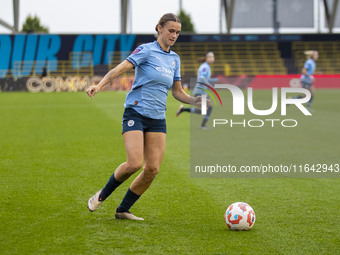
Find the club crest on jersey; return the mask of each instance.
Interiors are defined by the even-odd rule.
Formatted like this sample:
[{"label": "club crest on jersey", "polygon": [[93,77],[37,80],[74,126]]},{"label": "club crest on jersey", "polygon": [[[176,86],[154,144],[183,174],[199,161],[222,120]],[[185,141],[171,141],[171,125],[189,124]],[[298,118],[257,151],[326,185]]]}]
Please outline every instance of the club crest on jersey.
[{"label": "club crest on jersey", "polygon": [[129,127],[132,127],[134,124],[135,123],[134,120],[129,120],[127,124]]},{"label": "club crest on jersey", "polygon": [[135,54],[141,51],[143,48],[144,47],[140,46],[136,48],[132,53],[133,54]]},{"label": "club crest on jersey", "polygon": [[174,59],[172,62],[172,66],[174,69],[176,64]]}]

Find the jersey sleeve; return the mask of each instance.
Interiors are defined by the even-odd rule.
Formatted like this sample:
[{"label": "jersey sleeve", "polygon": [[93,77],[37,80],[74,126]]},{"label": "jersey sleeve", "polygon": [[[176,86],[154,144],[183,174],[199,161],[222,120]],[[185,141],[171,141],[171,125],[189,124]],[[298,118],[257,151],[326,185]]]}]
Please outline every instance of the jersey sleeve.
[{"label": "jersey sleeve", "polygon": [[304,65],[304,68],[308,70],[310,67],[310,61],[307,60]]},{"label": "jersey sleeve", "polygon": [[135,67],[143,63],[149,57],[150,53],[150,52],[149,48],[144,45],[141,45],[137,47],[126,59],[134,65],[134,67]]},{"label": "jersey sleeve", "polygon": [[174,76],[174,81],[179,81],[181,80],[180,65],[181,65],[180,60],[178,57],[176,60],[176,64]]},{"label": "jersey sleeve", "polygon": [[210,78],[211,74],[211,72],[210,67],[206,65],[203,65],[199,68],[198,73],[198,78]]}]

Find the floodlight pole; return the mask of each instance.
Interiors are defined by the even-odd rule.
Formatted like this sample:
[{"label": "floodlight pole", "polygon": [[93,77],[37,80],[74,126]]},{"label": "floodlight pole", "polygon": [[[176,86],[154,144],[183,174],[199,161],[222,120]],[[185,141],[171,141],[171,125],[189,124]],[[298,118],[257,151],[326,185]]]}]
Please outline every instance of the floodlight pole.
[{"label": "floodlight pole", "polygon": [[126,34],[127,32],[127,18],[128,14],[127,14],[128,12],[129,0],[121,0],[121,34]]},{"label": "floodlight pole", "polygon": [[279,26],[280,24],[277,17],[277,10],[278,12],[277,4],[277,0],[273,0],[273,25],[274,33],[277,34],[279,33]]},{"label": "floodlight pole", "polygon": [[234,7],[234,0],[230,0],[230,4],[228,4],[228,0],[222,0],[222,3],[224,7],[225,17],[227,30],[227,34],[230,34],[231,29],[232,25],[232,19]]},{"label": "floodlight pole", "polygon": [[223,5],[223,0],[220,0],[220,4],[219,15],[219,33],[222,34],[222,22],[223,10],[222,12],[223,8],[224,4]]},{"label": "floodlight pole", "polygon": [[332,13],[330,14],[329,8],[328,5],[327,0],[323,0],[325,9],[325,13],[327,22],[328,23],[329,33],[333,33],[332,32],[334,25],[334,23],[337,12],[337,8],[339,0],[334,0],[333,5]]},{"label": "floodlight pole", "polygon": [[14,24],[14,28],[15,32],[18,32],[19,30],[19,0],[13,0],[13,12]]},{"label": "floodlight pole", "polygon": [[10,25],[6,22],[0,19],[0,25],[1,25],[6,28],[10,30],[14,33],[15,31],[14,27]]},{"label": "floodlight pole", "polygon": [[1,25],[10,30],[14,33],[19,31],[19,0],[13,0],[13,14],[14,26],[12,26],[3,20],[0,19],[0,25]]}]

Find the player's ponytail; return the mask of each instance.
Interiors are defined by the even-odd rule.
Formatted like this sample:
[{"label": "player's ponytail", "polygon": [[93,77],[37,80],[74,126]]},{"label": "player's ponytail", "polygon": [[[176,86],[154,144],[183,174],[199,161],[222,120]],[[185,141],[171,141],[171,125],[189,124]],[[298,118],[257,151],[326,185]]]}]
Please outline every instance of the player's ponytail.
[{"label": "player's ponytail", "polygon": [[207,56],[214,53],[210,51],[209,51],[202,57],[197,58],[197,62],[201,64],[205,62],[207,57],[209,57]]},{"label": "player's ponytail", "polygon": [[315,51],[313,50],[308,50],[303,53],[306,55],[307,59],[312,58]]}]

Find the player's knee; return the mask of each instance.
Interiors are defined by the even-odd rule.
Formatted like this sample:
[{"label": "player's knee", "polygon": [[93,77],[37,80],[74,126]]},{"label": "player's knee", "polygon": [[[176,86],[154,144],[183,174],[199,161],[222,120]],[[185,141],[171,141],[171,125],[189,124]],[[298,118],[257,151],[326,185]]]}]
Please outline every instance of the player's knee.
[{"label": "player's knee", "polygon": [[145,166],[144,169],[144,175],[145,181],[150,182],[152,182],[155,178],[157,175],[159,171],[159,167],[155,166]]},{"label": "player's knee", "polygon": [[141,169],[142,165],[142,161],[133,161],[129,162],[128,160],[127,164],[128,166],[128,170],[132,173],[134,173],[140,169]]}]

